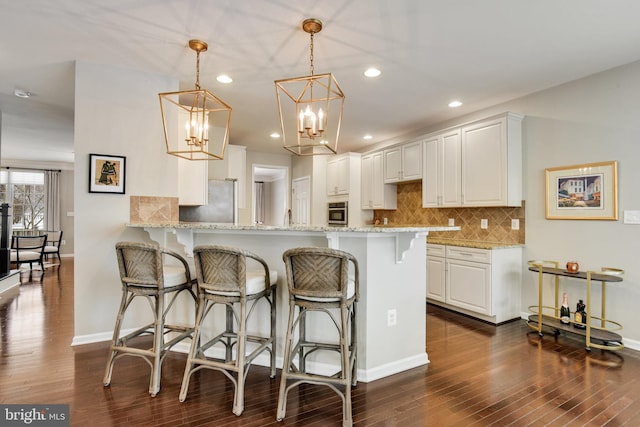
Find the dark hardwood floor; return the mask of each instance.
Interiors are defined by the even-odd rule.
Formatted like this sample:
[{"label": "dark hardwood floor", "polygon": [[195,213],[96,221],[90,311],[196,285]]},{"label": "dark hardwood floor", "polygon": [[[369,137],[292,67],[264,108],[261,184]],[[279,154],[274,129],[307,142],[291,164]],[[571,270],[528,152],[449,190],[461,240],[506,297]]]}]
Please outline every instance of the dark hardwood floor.
[{"label": "dark hardwood floor", "polygon": [[[546,335],[541,339],[520,320],[496,327],[434,307],[427,306],[427,349],[431,364],[370,383],[359,383],[352,393],[354,425],[362,426],[640,426],[640,352],[625,350],[617,352],[585,351],[583,343],[568,336]],[[244,426],[316,426],[341,425],[341,400],[327,387],[306,385],[290,392],[285,421],[275,422],[279,377],[270,381],[266,367],[252,367],[247,380],[245,413],[239,418],[231,413],[233,390],[229,381],[221,374],[207,371],[194,375],[187,400],[180,404],[178,396],[185,360],[185,354],[171,354],[164,363],[161,392],[154,399],[148,395],[149,367],[139,358],[122,358],[116,362],[111,387],[101,385],[109,343],[70,347],[73,333],[73,260],[65,257],[60,267],[48,268],[43,278],[35,272],[31,281],[25,273],[19,295],[0,307],[1,342],[0,377],[0,404],[69,404],[71,426],[175,426],[179,425]]]}]

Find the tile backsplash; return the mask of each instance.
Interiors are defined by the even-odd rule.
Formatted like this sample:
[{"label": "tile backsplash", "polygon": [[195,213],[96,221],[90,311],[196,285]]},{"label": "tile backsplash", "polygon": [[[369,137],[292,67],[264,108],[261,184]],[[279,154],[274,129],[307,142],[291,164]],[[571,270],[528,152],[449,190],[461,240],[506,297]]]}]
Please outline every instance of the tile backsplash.
[{"label": "tile backsplash", "polygon": [[[390,225],[430,225],[435,226],[448,225],[448,219],[453,218],[456,226],[460,226],[462,230],[454,232],[431,232],[429,236],[443,238],[515,244],[525,244],[525,215],[524,200],[521,207],[489,207],[467,208],[422,208],[422,189],[421,182],[412,182],[408,183],[397,184],[397,210],[374,210],[374,220],[379,220],[380,225],[386,217]],[[519,219],[519,230],[511,230],[512,219]],[[488,229],[480,229],[481,219],[488,219]]]},{"label": "tile backsplash", "polygon": [[179,206],[177,197],[163,197],[141,196],[130,196],[130,223],[134,224],[155,223],[170,223],[179,221]]}]

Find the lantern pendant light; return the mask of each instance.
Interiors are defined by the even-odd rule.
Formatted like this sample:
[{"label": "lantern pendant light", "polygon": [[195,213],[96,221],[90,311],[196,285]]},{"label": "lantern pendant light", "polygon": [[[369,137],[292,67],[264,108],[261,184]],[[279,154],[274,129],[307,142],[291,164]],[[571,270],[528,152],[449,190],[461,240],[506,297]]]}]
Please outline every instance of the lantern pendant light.
[{"label": "lantern pendant light", "polygon": [[196,52],[196,81],[194,90],[162,93],[159,94],[167,153],[176,156],[190,160],[223,160],[228,141],[231,112],[232,108],[209,91],[200,87],[199,78],[200,53],[208,49],[207,43],[199,40],[189,40],[189,47]]},{"label": "lantern pendant light", "polygon": [[314,74],[314,35],[322,30],[322,22],[316,18],[305,19],[301,28],[310,35],[310,76],[285,79],[275,81],[278,108],[282,132],[283,148],[297,155],[302,156],[328,154],[336,154],[342,117],[345,96],[332,73]]}]

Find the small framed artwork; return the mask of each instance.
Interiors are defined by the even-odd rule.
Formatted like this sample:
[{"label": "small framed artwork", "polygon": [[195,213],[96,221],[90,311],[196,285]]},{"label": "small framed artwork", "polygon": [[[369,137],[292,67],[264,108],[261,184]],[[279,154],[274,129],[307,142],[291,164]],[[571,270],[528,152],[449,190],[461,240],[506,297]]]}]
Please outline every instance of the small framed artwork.
[{"label": "small framed artwork", "polygon": [[126,171],[125,164],[126,158],[122,156],[116,156],[96,154],[89,154],[90,161],[89,178],[89,193],[104,193],[125,194],[125,185]]},{"label": "small framed artwork", "polygon": [[550,168],[545,169],[546,193],[546,219],[597,220],[618,220],[617,181],[617,161],[612,161]]}]

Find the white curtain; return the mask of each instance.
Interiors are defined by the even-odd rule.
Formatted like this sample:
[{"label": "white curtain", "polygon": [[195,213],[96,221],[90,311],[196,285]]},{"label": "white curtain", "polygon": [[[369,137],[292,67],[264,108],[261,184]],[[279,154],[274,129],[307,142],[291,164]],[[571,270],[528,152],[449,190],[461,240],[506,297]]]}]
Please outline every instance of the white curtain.
[{"label": "white curtain", "polygon": [[60,190],[59,188],[60,172],[47,170],[44,174],[45,198],[45,216],[44,225],[46,230],[60,230],[61,223],[60,222]]}]

